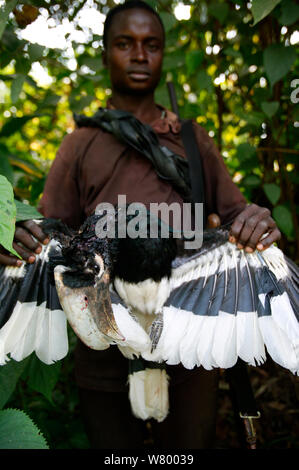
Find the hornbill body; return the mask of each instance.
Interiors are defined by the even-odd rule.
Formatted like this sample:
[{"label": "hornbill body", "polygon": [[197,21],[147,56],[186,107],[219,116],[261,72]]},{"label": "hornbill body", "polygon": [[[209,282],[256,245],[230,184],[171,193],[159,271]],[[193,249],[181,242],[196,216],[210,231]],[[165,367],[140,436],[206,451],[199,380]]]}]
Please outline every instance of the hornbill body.
[{"label": "hornbill body", "polygon": [[71,230],[57,220],[42,219],[41,228],[51,236],[51,241],[43,250],[34,264],[25,264],[22,268],[0,267],[0,364],[4,364],[10,357],[19,361],[35,351],[40,360],[48,364],[63,358],[68,352],[67,320],[79,338],[90,348],[101,351],[115,344],[128,359],[140,358],[159,366],[138,372],[140,380],[133,380],[133,374],[129,375],[131,405],[135,415],[144,419],[153,417],[162,422],[168,412],[167,375],[163,364],[175,365],[181,363],[188,370],[200,365],[207,369],[232,367],[240,358],[253,367],[266,361],[266,350],[275,362],[295,373],[299,374],[299,336],[298,311],[299,269],[274,245],[262,253],[247,254],[228,242],[228,228],[219,228],[204,232],[204,244],[199,250],[186,250],[181,240],[173,238],[98,238],[95,228],[100,216],[94,215],[88,218],[78,232]]}]

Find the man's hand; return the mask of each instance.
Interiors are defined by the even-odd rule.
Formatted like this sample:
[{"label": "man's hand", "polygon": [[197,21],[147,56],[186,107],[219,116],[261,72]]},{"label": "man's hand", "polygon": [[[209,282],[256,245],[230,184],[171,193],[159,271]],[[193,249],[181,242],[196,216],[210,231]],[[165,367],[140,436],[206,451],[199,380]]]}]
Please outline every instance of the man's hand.
[{"label": "man's hand", "polygon": [[[236,243],[238,248],[242,249],[244,248],[246,252],[251,253],[256,249],[260,251],[264,250],[281,238],[281,234],[275,222],[272,218],[269,209],[261,207],[255,204],[250,204],[237,216],[232,225],[230,233],[229,242]],[[266,234],[265,238],[261,238]]]},{"label": "man's hand", "polygon": [[23,260],[30,263],[34,263],[35,259],[35,254],[39,254],[43,248],[39,242],[45,245],[50,241],[48,237],[34,221],[28,219],[28,221],[17,223],[15,233],[13,244],[13,247],[22,258],[22,260],[11,254],[0,246],[0,264],[10,266],[20,266],[23,264]]}]

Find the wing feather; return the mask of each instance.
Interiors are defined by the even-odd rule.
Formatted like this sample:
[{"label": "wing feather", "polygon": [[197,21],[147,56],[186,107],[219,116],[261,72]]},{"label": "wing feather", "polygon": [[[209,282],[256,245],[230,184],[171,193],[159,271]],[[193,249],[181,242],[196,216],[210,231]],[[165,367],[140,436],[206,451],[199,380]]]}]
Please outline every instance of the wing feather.
[{"label": "wing feather", "polygon": [[170,281],[171,291],[163,309],[163,330],[153,356],[147,355],[147,360],[163,360],[170,364],[176,364],[180,362],[188,368],[200,365],[208,369],[215,367],[227,368],[233,366],[239,357],[251,365],[258,365],[266,361],[266,349],[276,362],[294,373],[299,373],[298,279],[299,268],[292,262],[276,247],[270,247],[261,254],[257,252],[248,254],[226,241],[209,250],[187,256],[186,252],[173,262],[172,275]]},{"label": "wing feather", "polygon": [[37,355],[43,362],[50,364],[57,360],[61,359],[68,353],[68,343],[66,318],[58,299],[55,286],[52,281],[49,271],[48,261],[50,252],[59,248],[57,242],[53,239],[42,251],[36,258],[35,264],[24,264],[22,268],[2,268],[0,274],[0,281],[3,288],[0,299],[1,322],[0,337],[1,350],[0,363],[3,364],[10,358],[20,361],[35,351]]}]

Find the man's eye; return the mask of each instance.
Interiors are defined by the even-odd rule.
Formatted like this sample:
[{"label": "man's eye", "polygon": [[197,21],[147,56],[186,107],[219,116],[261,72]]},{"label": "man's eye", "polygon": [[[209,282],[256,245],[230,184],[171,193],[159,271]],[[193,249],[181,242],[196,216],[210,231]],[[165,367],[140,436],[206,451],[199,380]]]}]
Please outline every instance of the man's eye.
[{"label": "man's eye", "polygon": [[152,43],[148,44],[148,50],[151,50],[149,51],[154,52],[158,50],[159,48],[160,47],[156,44],[150,44]]},{"label": "man's eye", "polygon": [[128,48],[129,47],[129,43],[124,41],[120,42],[118,42],[117,45],[118,48],[122,50],[124,50]]}]

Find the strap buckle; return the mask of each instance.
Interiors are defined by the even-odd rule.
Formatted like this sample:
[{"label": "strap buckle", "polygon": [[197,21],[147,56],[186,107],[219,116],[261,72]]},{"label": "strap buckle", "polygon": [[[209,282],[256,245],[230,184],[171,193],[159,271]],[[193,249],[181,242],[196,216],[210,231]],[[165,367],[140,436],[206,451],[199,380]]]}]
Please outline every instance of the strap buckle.
[{"label": "strap buckle", "polygon": [[254,426],[253,420],[255,419],[259,419],[261,415],[261,414],[258,410],[256,415],[249,415],[246,413],[242,414],[242,412],[239,413],[240,418],[244,419],[244,423],[246,434],[246,439],[249,445],[250,449],[256,449],[256,432]]}]

